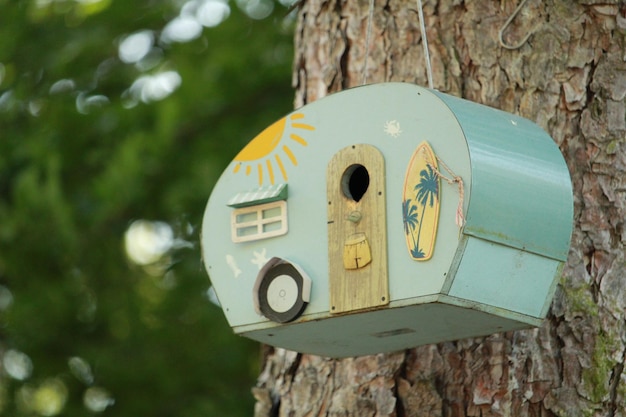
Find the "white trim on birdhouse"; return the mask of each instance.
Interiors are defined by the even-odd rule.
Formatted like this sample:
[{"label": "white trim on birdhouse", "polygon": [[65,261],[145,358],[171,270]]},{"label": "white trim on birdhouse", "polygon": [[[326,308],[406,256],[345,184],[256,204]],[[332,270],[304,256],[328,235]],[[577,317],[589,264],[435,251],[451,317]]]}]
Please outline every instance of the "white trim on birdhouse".
[{"label": "white trim on birdhouse", "polygon": [[254,241],[278,236],[286,234],[288,229],[287,218],[287,206],[286,201],[281,200],[268,203],[234,209],[231,215],[231,235],[232,241],[236,243]]}]

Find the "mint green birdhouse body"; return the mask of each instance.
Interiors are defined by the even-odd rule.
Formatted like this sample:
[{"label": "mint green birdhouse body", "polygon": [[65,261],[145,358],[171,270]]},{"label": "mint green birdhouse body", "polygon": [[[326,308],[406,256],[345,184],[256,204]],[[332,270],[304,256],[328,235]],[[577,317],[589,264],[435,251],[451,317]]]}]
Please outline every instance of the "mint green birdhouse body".
[{"label": "mint green birdhouse body", "polygon": [[331,357],[344,357],[391,351],[427,344],[538,326],[547,313],[562,266],[567,256],[572,226],[572,193],[569,173],[557,146],[543,130],[526,119],[410,84],[388,83],[370,85],[340,92],[298,109],[264,130],[235,157],[213,189],[205,213],[202,230],[203,259],[226,318],[236,333],[274,346]]}]

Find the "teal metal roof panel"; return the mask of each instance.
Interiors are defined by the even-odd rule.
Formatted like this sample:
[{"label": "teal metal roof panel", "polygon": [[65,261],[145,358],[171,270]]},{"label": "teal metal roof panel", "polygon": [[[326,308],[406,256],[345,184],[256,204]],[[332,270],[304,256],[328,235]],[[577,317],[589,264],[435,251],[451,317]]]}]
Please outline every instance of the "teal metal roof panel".
[{"label": "teal metal roof panel", "polygon": [[573,208],[572,186],[567,166],[558,148],[550,136],[538,126],[527,119],[434,91],[447,104],[457,119],[466,138],[471,160],[472,182],[471,194],[464,233],[563,261],[567,258],[572,228]]}]

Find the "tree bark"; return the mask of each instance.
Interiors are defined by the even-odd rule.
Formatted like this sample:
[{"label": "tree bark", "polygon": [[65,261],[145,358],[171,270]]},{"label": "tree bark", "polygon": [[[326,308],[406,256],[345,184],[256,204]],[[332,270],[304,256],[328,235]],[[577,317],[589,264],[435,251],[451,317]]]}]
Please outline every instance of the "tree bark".
[{"label": "tree bark", "polygon": [[[499,31],[518,4],[513,0],[425,0],[424,9],[435,89],[530,118],[544,128],[559,146],[567,162],[573,180],[575,226],[568,261],[547,318],[541,328],[415,348],[391,354],[335,360],[269,348],[254,393],[256,400],[255,417],[287,416],[626,416],[625,338],[626,276],[625,244],[626,240],[626,2],[614,0],[528,0],[503,33],[505,44],[518,44],[528,33],[531,37],[517,49],[505,49],[498,40]],[[368,82],[403,81],[425,86],[427,79],[416,3],[399,0],[376,0],[369,51],[366,47],[368,2],[364,0],[305,0],[299,13],[293,79],[298,107],[331,93],[361,84],[366,74]]]}]

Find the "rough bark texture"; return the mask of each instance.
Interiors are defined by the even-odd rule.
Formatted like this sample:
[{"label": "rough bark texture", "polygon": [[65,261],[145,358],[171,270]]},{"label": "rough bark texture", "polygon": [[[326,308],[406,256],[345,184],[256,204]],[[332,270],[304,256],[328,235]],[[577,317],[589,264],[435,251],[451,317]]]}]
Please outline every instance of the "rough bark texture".
[{"label": "rough bark texture", "polygon": [[[562,150],[572,175],[575,201],[575,226],[569,258],[548,317],[542,328],[416,348],[402,352],[341,360],[333,360],[269,348],[254,394],[257,399],[256,417],[291,416],[626,416],[626,378],[623,365],[626,353],[626,263],[624,249],[626,238],[626,4],[617,1],[571,0],[529,0],[504,33],[505,42],[513,45],[530,33],[530,39],[516,50],[503,49],[498,40],[499,30],[518,4],[516,0],[427,0],[423,2],[436,89],[527,117],[547,130]],[[333,92],[363,83],[368,4],[365,0],[305,0],[299,14],[294,72],[297,107]],[[416,3],[402,0],[375,0],[367,73],[368,82],[401,81],[427,85]]]}]

